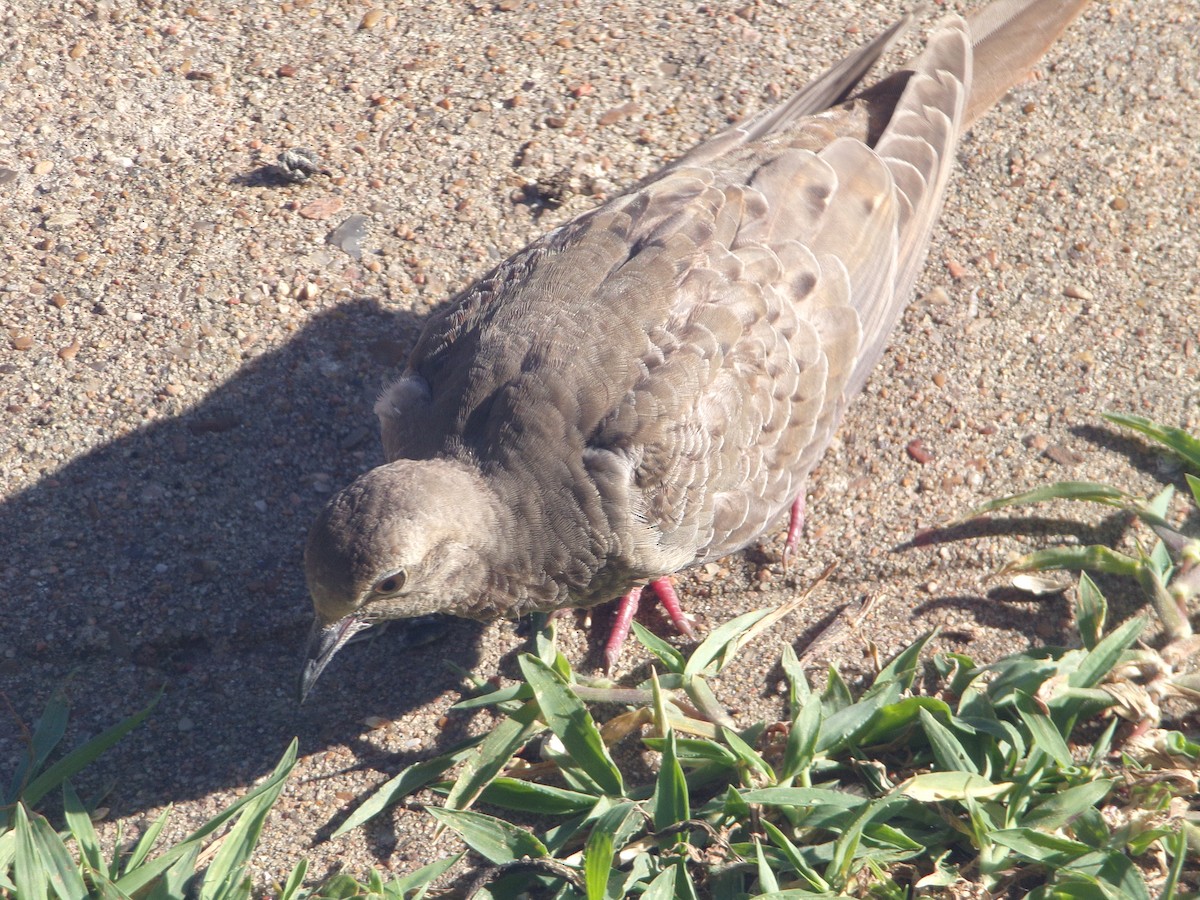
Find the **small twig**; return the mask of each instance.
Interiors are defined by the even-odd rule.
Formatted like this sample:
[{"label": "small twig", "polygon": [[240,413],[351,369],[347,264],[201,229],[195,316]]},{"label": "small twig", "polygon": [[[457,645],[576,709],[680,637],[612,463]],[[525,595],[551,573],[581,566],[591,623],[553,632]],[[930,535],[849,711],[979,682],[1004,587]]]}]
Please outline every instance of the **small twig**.
[{"label": "small twig", "polygon": [[466,888],[464,896],[469,900],[491,883],[499,878],[514,872],[529,871],[565,880],[578,890],[583,891],[585,888],[583,880],[576,870],[552,859],[524,857],[520,860],[498,865],[492,865],[481,870]]},{"label": "small twig", "polygon": [[837,617],[799,654],[798,661],[802,664],[829,644],[842,641],[848,632],[854,632],[859,638],[858,628],[875,603],[875,597],[868,597],[856,606],[848,605],[842,608]]}]

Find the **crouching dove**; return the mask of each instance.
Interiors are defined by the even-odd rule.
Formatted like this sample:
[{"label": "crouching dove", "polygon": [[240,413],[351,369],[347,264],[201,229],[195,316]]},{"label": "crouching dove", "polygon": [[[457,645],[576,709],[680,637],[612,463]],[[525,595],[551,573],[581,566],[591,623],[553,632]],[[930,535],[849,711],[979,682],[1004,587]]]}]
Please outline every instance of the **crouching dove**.
[{"label": "crouching dove", "polygon": [[425,328],[402,375],[376,404],[387,460],[333,497],[308,536],[304,567],[316,614],[301,686],[302,698],[347,639],[376,622],[440,613],[480,619],[596,604],[626,593],[624,622],[647,580],[683,628],[687,627],[665,575],[745,548],[792,507],[788,544],[794,545],[806,481],[853,397],[862,387],[913,291],[962,133],[1030,69],[1088,0],[996,0],[965,19],[949,16],[910,65],[866,88],[866,73],[908,21],[900,22],[777,107],[710,139],[627,193],[545,235],[471,286]]}]

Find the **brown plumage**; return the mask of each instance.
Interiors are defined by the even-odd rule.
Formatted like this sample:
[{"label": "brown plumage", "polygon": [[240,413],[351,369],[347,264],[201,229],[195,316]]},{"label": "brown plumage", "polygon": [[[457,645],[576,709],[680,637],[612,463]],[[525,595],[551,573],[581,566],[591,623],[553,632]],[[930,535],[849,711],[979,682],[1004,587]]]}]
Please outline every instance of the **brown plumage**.
[{"label": "brown plumage", "polygon": [[303,692],[349,636],[374,622],[440,612],[479,618],[602,603],[640,582],[728,554],[754,541],[805,489],[805,480],[884,349],[921,269],[961,133],[1033,65],[1088,0],[997,0],[965,20],[950,16],[908,67],[863,90],[860,81],[904,24],[898,24],[778,107],[712,138],[629,192],[549,233],[493,270],[427,324],[404,373],[376,404],[388,463],[366,474],[333,498],[309,535],[305,568],[317,615]]}]

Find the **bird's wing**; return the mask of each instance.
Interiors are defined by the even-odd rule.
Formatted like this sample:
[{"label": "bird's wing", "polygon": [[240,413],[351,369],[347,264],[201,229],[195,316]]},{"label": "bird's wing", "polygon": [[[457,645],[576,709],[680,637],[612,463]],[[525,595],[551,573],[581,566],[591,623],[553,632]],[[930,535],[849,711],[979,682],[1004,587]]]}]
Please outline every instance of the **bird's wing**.
[{"label": "bird's wing", "polygon": [[[828,110],[818,105],[847,95],[883,47],[875,42],[780,109],[718,136],[633,191],[551,233],[496,268],[428,324],[404,375],[379,401],[388,458],[459,455],[512,477],[510,503],[532,530],[528,540],[566,558],[591,547],[630,574],[656,575],[745,545],[791,501],[832,435],[847,403],[872,370],[920,272],[966,113],[977,114],[972,85],[973,50],[967,23],[952,16],[932,35],[924,53],[903,70]],[[1011,34],[1062,28],[1084,3],[1079,0],[998,0],[999,14],[976,13],[991,102],[1008,66],[1023,66],[1031,56]],[[585,572],[597,560],[545,560],[547,568]]]},{"label": "bird's wing", "polygon": [[964,23],[955,17],[934,33],[924,54],[888,89],[813,116],[782,121],[778,128],[702,167],[675,170],[664,183],[687,176],[708,186],[683,213],[659,216],[661,233],[692,246],[693,262],[682,274],[668,323],[652,336],[661,355],[597,435],[594,445],[627,448],[635,457],[635,509],[652,524],[653,547],[640,546],[634,556],[651,566],[716,558],[753,540],[803,489],[803,480],[830,440],[848,402],[876,362],[921,268],[949,171],[970,81],[971,53]]}]

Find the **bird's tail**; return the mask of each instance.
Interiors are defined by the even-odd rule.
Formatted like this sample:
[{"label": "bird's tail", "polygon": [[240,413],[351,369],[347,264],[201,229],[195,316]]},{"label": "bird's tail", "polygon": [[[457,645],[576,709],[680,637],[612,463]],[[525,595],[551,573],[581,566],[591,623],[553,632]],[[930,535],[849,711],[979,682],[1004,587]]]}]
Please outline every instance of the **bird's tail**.
[{"label": "bird's tail", "polygon": [[974,66],[970,91],[963,122],[964,130],[984,114],[1012,87],[1025,78],[1058,37],[1086,6],[1090,0],[995,0],[967,16],[968,28],[974,50]]}]

